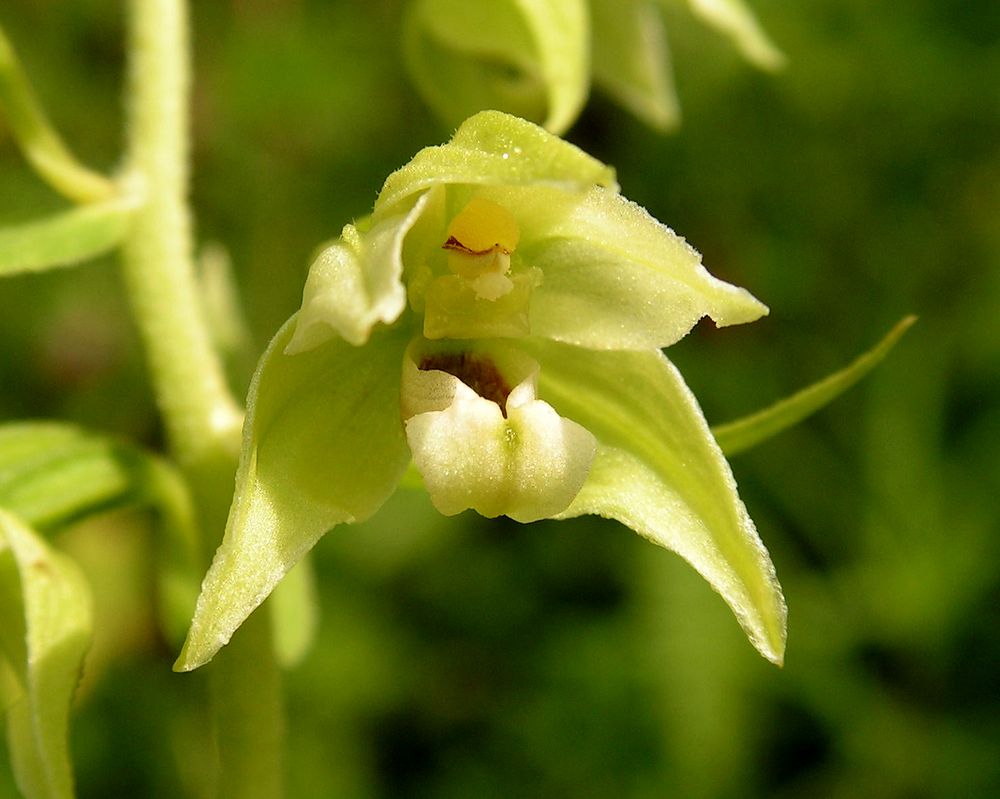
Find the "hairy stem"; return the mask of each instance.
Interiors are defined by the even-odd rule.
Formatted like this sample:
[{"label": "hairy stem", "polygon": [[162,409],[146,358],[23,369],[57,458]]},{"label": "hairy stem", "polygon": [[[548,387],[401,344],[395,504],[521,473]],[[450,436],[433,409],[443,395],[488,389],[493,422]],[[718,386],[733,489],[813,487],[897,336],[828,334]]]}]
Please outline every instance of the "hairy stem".
[{"label": "hairy stem", "polygon": [[[123,248],[124,275],[134,317],[138,326],[172,454],[189,475],[203,529],[209,534],[206,550],[214,549],[224,528],[239,448],[242,413],[225,383],[223,368],[212,344],[199,297],[192,254],[191,222],[188,205],[188,109],[189,79],[187,15],[184,0],[129,0],[130,24],[128,94],[128,152],[122,181],[124,190],[140,200]],[[231,644],[232,654],[212,664],[213,705],[220,755],[219,794],[272,799],[280,794],[281,692],[266,615],[244,636],[238,635]]]},{"label": "hairy stem", "polygon": [[129,294],[148,360],[156,394],[173,454],[187,468],[213,456],[220,449],[237,452],[241,414],[225,383],[221,365],[213,348],[199,302],[192,255],[191,222],[187,203],[188,183],[188,88],[187,18],[181,0],[131,0],[130,60],[128,82],[128,152],[124,180],[128,190],[140,195],[142,206],[136,214],[124,248],[124,270]]}]

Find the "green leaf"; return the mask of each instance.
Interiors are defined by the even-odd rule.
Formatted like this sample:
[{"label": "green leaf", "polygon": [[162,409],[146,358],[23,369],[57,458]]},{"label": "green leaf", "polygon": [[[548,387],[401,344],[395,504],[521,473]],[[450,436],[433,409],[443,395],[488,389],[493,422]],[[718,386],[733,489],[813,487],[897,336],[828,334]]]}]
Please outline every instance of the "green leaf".
[{"label": "green leaf", "polygon": [[403,354],[410,332],[406,330],[377,330],[365,347],[354,347],[337,338],[305,353],[285,355],[295,324],[294,316],[278,333],[261,359],[250,390],[242,453],[236,479],[236,491],[222,543],[205,578],[189,633],[175,668],[187,671],[208,662],[289,570],[325,532],[337,524],[364,520],[377,510],[398,484],[409,458],[400,418],[399,385]]},{"label": "green leaf", "polygon": [[21,422],[0,426],[0,504],[39,529],[56,529],[92,514],[134,502],[129,464],[131,456],[125,447],[100,436],[92,435],[70,425],[42,422]]},{"label": "green leaf", "polygon": [[[30,799],[59,799],[73,796],[73,780],[67,745],[69,713],[85,652],[89,646],[92,623],[89,589],[79,569],[71,560],[49,548],[40,537],[14,515],[0,509],[0,564],[0,577],[5,583],[0,589],[0,597],[6,600],[1,608],[4,624],[22,630],[25,644],[23,653],[4,652],[22,680],[23,694],[7,709],[7,728],[13,765],[19,788]],[[20,589],[20,602],[10,603],[9,599],[16,591],[10,580],[15,573]],[[11,560],[17,569],[9,568]]]},{"label": "green leaf", "polygon": [[170,639],[179,637],[191,615],[198,587],[199,569],[198,536],[191,498],[181,475],[164,461],[126,443],[67,424],[51,422],[22,422],[0,425],[0,505],[43,532],[56,531],[92,515],[123,507],[149,508],[154,511],[160,535],[158,539],[158,573],[162,621]]},{"label": "green leaf", "polygon": [[28,160],[42,177],[65,196],[77,202],[87,202],[104,199],[113,193],[114,187],[111,181],[81,165],[72,155],[50,123],[41,107],[8,39],[0,27],[0,111],[4,114],[17,141]]},{"label": "green leaf", "polygon": [[917,317],[909,316],[899,321],[876,346],[859,357],[845,368],[763,410],[737,420],[713,427],[712,432],[723,451],[730,456],[749,449],[796,424],[823,407],[860,380],[882,361],[903,335],[916,321]]},{"label": "green leaf", "polygon": [[688,0],[689,6],[694,14],[729,38],[746,59],[762,69],[773,71],[784,66],[785,58],[763,30],[749,7],[741,0]]},{"label": "green leaf", "polygon": [[460,0],[417,0],[412,6],[405,22],[404,41],[406,62],[418,90],[444,122],[454,125],[477,111],[494,108],[537,121],[553,132],[562,133],[574,122],[586,99],[589,82],[588,66],[589,28],[584,0],[494,0],[488,3],[471,3]]},{"label": "green leaf", "polygon": [[664,131],[676,128],[680,121],[680,111],[673,80],[667,43],[657,9],[650,0],[589,0],[592,29],[600,34],[592,37],[592,66],[594,83],[637,117],[657,130]]},{"label": "green leaf", "polygon": [[376,220],[399,212],[398,204],[415,202],[414,197],[436,185],[460,184],[480,186],[550,186],[569,191],[584,191],[594,184],[617,189],[613,170],[573,145],[529,122],[497,111],[484,111],[466,120],[447,144],[424,148],[409,162],[387,178],[375,206]]},{"label": "green leaf", "polygon": [[58,212],[47,218],[0,229],[0,276],[43,271],[55,268],[71,266],[107,253],[119,245],[124,238],[134,207],[131,203],[121,199],[115,199]]},{"label": "green leaf", "polygon": [[618,520],[654,542],[678,553],[688,561],[728,603],[754,646],[771,662],[782,663],[785,637],[785,604],[769,557],[738,495],[733,475],[710,432],[694,397],[673,365],[659,352],[597,352],[533,339],[523,344],[541,362],[540,396],[563,415],[582,424],[595,435],[600,445],[591,473],[579,495],[560,518],[594,514]]},{"label": "green leaf", "polygon": [[580,198],[537,187],[507,201],[520,212],[518,217],[523,233],[519,254],[524,263],[541,269],[544,278],[532,297],[530,315],[532,334],[596,349],[638,349],[666,347],[683,337],[699,319],[708,314],[718,326],[746,323],[765,315],[768,309],[745,290],[716,279],[701,264],[701,256],[680,237],[641,208],[615,192],[595,187]]}]

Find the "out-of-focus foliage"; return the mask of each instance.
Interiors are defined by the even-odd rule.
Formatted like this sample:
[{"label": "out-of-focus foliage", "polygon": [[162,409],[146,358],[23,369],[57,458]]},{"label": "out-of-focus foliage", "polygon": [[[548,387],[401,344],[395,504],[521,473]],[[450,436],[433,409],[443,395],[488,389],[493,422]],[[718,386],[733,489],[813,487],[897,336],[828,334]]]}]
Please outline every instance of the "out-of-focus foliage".
[{"label": "out-of-focus foliage", "polygon": [[[676,559],[610,523],[583,520],[525,526],[469,516],[440,519],[419,492],[401,492],[372,522],[335,531],[315,551],[322,616],[316,649],[289,675],[291,796],[321,796],[958,797],[1000,794],[1000,639],[995,618],[1000,595],[1000,473],[994,452],[1000,436],[1000,226],[999,6],[992,0],[916,0],[905,7],[838,0],[795,3],[755,0],[753,6],[789,60],[782,74],[760,75],[685,12],[667,16],[685,123],[677,135],[663,138],[595,99],[568,137],[616,168],[624,191],[699,247],[712,273],[749,288],[772,308],[769,319],[740,331],[700,329],[671,351],[713,423],[754,410],[842,366],[908,312],[922,319],[867,382],[807,423],[732,462],[740,489],[781,574],[790,611],[786,666],[779,672],[758,659],[720,600]],[[441,135],[409,88],[401,61],[398,1],[236,0],[193,8],[196,80],[194,190],[199,236],[228,246],[258,349],[296,306],[313,248],[369,208],[384,176]],[[111,261],[64,272],[9,278],[0,283],[0,418],[56,416],[156,443],[159,434]],[[204,730],[196,700],[200,678],[169,673],[173,652],[152,635],[135,634],[81,695],[71,741],[81,795],[172,797],[198,782]],[[109,170],[120,150],[121,9],[103,0],[6,0],[0,18],[57,126],[85,163]],[[19,223],[66,206],[28,171],[0,125],[0,220]],[[120,554],[106,533],[86,542],[93,574]],[[143,586],[141,556],[124,562]],[[95,627],[113,624],[96,598]],[[0,786],[13,785],[1,757]]]}]

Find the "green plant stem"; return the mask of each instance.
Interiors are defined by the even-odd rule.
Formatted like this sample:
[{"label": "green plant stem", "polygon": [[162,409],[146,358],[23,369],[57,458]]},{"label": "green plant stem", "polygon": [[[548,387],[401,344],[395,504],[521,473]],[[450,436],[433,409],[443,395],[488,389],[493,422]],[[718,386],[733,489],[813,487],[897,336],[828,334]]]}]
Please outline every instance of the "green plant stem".
[{"label": "green plant stem", "polygon": [[[172,454],[190,478],[202,528],[210,534],[206,549],[214,549],[224,527],[239,449],[242,412],[229,391],[201,309],[195,275],[187,191],[189,63],[186,7],[183,0],[129,0],[128,152],[122,180],[124,190],[140,200],[123,247],[123,271],[134,317],[138,326]],[[220,763],[219,795],[266,799],[280,796],[280,743],[283,724],[281,692],[265,610],[257,624],[233,638],[228,655],[209,666]]]},{"label": "green plant stem", "polygon": [[241,414],[228,389],[201,310],[195,280],[190,216],[187,203],[188,181],[188,65],[186,12],[182,0],[131,0],[130,57],[128,91],[128,150],[124,180],[129,191],[138,193],[142,207],[136,212],[124,248],[124,270],[130,299],[146,352],[159,407],[166,424],[170,448],[182,465],[188,468],[212,457],[219,449],[238,453]]},{"label": "green plant stem", "polygon": [[45,115],[10,43],[0,27],[0,111],[4,112],[13,134],[28,161],[51,186],[69,199],[78,202],[90,202],[108,198],[115,192],[115,186],[110,180],[79,163],[66,146]]}]

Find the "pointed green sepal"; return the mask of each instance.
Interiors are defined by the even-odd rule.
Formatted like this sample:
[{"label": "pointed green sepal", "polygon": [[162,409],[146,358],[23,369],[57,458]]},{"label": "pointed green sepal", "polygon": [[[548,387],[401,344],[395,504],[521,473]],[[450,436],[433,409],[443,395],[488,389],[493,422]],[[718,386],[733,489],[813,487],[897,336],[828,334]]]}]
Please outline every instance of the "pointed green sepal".
[{"label": "pointed green sepal", "polygon": [[560,519],[589,513],[616,519],[642,535],[682,556],[719,592],[735,614],[752,644],[769,660],[780,665],[784,654],[786,609],[769,555],[737,494],[735,480],[695,400],[677,370],[660,352],[596,352],[554,343],[531,341],[523,344],[542,365],[539,382],[540,396],[561,414],[583,425],[595,435],[600,445],[586,484]]},{"label": "pointed green sepal", "polygon": [[700,255],[686,241],[634,203],[612,190],[594,188],[582,197],[560,194],[540,188],[510,204],[518,210],[523,236],[519,253],[524,262],[542,271],[542,282],[531,298],[531,334],[595,349],[642,349],[667,347],[686,335],[699,319],[709,315],[718,326],[748,323],[768,313],[768,308],[745,290],[713,277],[702,265]]},{"label": "pointed green sepal", "polygon": [[667,43],[658,10],[650,0],[589,0],[592,29],[599,33],[592,38],[592,66],[594,83],[621,105],[651,127],[663,132],[676,128],[680,122],[680,110],[676,94]]},{"label": "pointed green sepal", "polygon": [[69,558],[51,549],[35,532],[14,515],[0,509],[0,615],[3,619],[0,647],[20,686],[19,694],[7,708],[7,729],[12,762],[19,789],[29,799],[70,799],[74,796],[72,771],[68,750],[69,713],[80,675],[83,658],[90,644],[92,624],[90,591],[79,568]]},{"label": "pointed green sepal", "polygon": [[692,12],[706,23],[730,39],[734,45],[747,60],[762,69],[772,71],[782,68],[785,63],[785,57],[766,34],[753,13],[743,0],[688,0]]},{"label": "pointed green sepal", "polygon": [[407,339],[405,331],[376,330],[365,347],[354,347],[336,338],[306,352],[290,355],[285,353],[295,325],[294,316],[277,334],[260,361],[250,389],[236,489],[224,539],[205,578],[187,640],[174,668],[190,671],[211,659],[292,567],[326,531],[338,524],[363,520],[376,511],[395,488],[409,461],[399,410],[400,367]]},{"label": "pointed green sepal", "polygon": [[425,100],[447,124],[453,125],[479,110],[494,108],[535,120],[556,133],[564,132],[575,120],[586,99],[589,83],[588,45],[589,27],[585,0],[493,0],[487,3],[471,3],[460,0],[415,0],[406,19],[404,42],[406,62],[417,89]]},{"label": "pointed green sepal", "polygon": [[863,378],[882,361],[908,329],[916,322],[917,317],[909,316],[899,321],[876,346],[856,359],[846,367],[780,401],[765,409],[734,421],[713,427],[712,432],[723,451],[729,456],[745,451],[793,426],[823,407]]},{"label": "pointed green sepal", "polygon": [[58,212],[46,218],[17,225],[0,228],[0,276],[42,271],[75,265],[110,252],[123,241],[134,209],[134,203],[118,198]]}]

